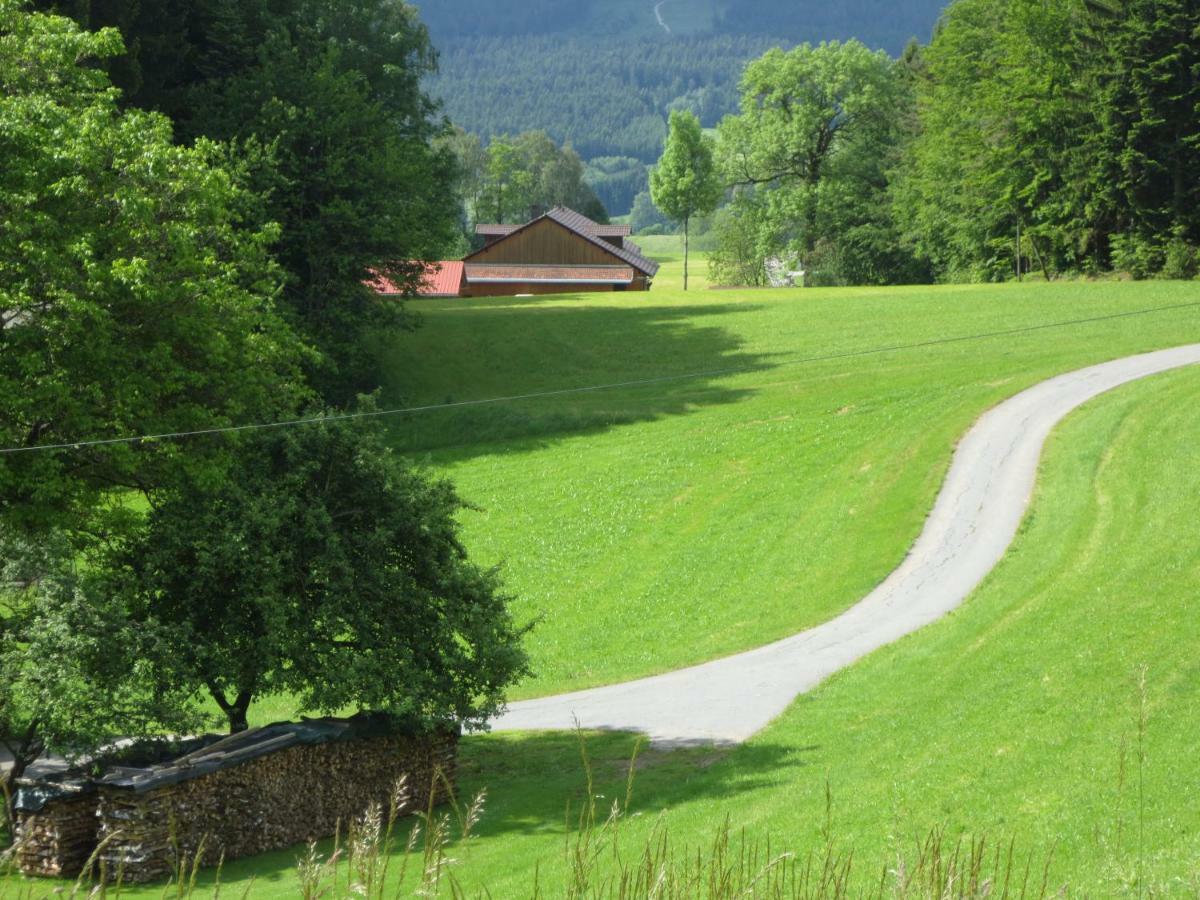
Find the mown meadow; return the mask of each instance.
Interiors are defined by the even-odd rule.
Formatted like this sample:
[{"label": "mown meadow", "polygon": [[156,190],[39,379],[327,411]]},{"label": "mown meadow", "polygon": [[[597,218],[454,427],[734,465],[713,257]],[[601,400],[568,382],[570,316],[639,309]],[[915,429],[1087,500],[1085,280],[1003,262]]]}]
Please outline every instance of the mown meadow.
[{"label": "mown meadow", "polygon": [[[462,518],[475,559],[503,565],[518,618],[540,620],[529,642],[537,675],[516,691],[522,697],[587,687],[682,666],[754,646],[825,620],[863,596],[902,559],[929,509],[956,441],[983,409],[1055,373],[1135,352],[1200,339],[1199,291],[1189,283],[1088,283],[838,290],[678,291],[674,263],[650,294],[603,299],[490,300],[418,303],[425,325],[387,355],[394,390],[386,405],[441,406],[391,421],[395,445],[451,478],[476,509]],[[600,389],[479,405],[454,405],[469,401],[587,388]]]},{"label": "mown meadow", "polygon": [[[753,646],[823,620],[865,594],[903,557],[934,497],[957,438],[984,409],[1044,377],[1105,359],[1200,340],[1200,291],[1189,283],[1076,283],[960,287],[682,293],[673,260],[649,295],[422,302],[423,328],[387,350],[395,404],[443,407],[396,418],[394,444],[452,479],[475,508],[462,519],[474,558],[502,564],[518,617],[541,619],[528,640],[537,673],[517,693],[526,697],[660,671]],[[706,853],[725,828],[803,861],[832,847],[850,867],[855,892],[893,883],[932,831],[1014,854],[1012,870],[1080,895],[1191,895],[1200,891],[1200,785],[1196,777],[1194,725],[1200,712],[1200,670],[1195,666],[1200,559],[1193,509],[1200,490],[1200,370],[1159,375],[1103,396],[1072,414],[1051,439],[1029,515],[1011,552],[959,612],[834,676],[743,747],[640,748],[629,734],[584,734],[598,808],[625,799],[630,761],[637,752],[631,802],[618,839],[628,865],[651,840]],[[450,848],[455,875],[469,896],[519,897],[569,894],[575,817],[588,798],[579,735],[499,734],[464,741],[461,794],[488,793],[473,839]],[[298,849],[225,865],[222,892],[257,897],[295,896]],[[617,384],[625,386],[479,405],[453,403]],[[258,709],[260,721],[290,714],[283,705]]]}]

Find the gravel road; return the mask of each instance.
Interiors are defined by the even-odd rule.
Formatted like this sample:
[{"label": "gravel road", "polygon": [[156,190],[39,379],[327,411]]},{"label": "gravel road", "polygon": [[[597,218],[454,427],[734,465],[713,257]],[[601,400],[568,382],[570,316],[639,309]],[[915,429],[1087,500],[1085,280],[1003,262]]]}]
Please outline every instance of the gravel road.
[{"label": "gravel road", "polygon": [[737,743],[751,737],[784,711],[796,697],[867,654],[933,622],[958,606],[1003,556],[1015,536],[1031,496],[1043,445],[1055,425],[1080,404],[1123,384],[1175,368],[1200,363],[1200,345],[1191,345],[1112,361],[1050,379],[1007,400],[982,416],[959,443],[949,472],[924,529],[904,562],[872,593],[837,618],[802,633],[744,653],[654,677],[567,694],[513,703],[492,725],[499,730],[572,729],[576,721],[584,728],[643,732],[656,744]]}]

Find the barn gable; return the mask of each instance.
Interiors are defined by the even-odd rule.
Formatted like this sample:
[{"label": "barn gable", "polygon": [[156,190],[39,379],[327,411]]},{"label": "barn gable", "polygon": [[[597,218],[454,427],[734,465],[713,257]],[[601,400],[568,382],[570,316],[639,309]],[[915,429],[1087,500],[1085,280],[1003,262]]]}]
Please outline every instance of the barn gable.
[{"label": "barn gable", "polygon": [[558,207],[524,225],[479,225],[476,232],[488,240],[484,247],[465,258],[468,290],[473,296],[508,295],[519,293],[538,294],[595,290],[648,290],[659,264],[645,258],[637,247],[627,240],[629,226],[605,226],[569,209]]}]

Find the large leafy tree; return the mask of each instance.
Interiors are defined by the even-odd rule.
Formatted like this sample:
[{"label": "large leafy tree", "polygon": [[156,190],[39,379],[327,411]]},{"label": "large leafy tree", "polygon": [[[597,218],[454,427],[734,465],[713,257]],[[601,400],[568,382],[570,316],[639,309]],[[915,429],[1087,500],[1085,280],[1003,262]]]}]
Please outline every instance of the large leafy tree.
[{"label": "large leafy tree", "polygon": [[682,224],[684,240],[684,259],[683,288],[687,291],[688,279],[689,226],[693,218],[710,214],[716,209],[724,190],[714,159],[715,142],[703,132],[699,119],[689,110],[674,110],[670,115],[668,136],[662,156],[650,173],[650,193],[654,205],[668,217]]},{"label": "large leafy tree", "polygon": [[763,233],[758,243],[781,254],[796,253],[806,271],[828,267],[847,280],[892,280],[897,262],[878,255],[877,248],[891,247],[887,168],[901,139],[908,90],[898,65],[882,52],[872,52],[856,41],[823,43],[815,48],[806,44],[789,51],[773,49],[747,66],[742,82],[741,113],[721,122],[719,156],[726,180],[737,191],[753,191]]},{"label": "large leafy tree", "polygon": [[483,173],[483,188],[484,206],[483,210],[476,209],[476,221],[487,219],[496,223],[526,221],[532,204],[532,196],[535,174],[524,166],[519,151],[510,138],[504,136],[493,139],[488,145]]},{"label": "large leafy tree", "polygon": [[[1200,183],[1195,174],[1200,167],[1200,6],[1187,0],[1089,2],[1087,15],[1076,31],[1087,65],[1081,68],[1081,91],[1089,99],[1093,122],[1079,136],[1085,162],[1075,173],[1074,187],[1082,195],[1076,205],[1100,255],[1106,248],[1106,239],[1118,265],[1143,276],[1168,267],[1172,275],[1195,275],[1200,244]],[[1169,259],[1180,251],[1187,259]]]},{"label": "large leafy tree", "polygon": [[168,691],[209,694],[226,714],[231,730],[245,729],[250,703],[267,695],[291,695],[301,709],[333,713],[349,706],[386,711],[415,726],[458,723],[480,725],[502,705],[504,690],[526,671],[526,659],[495,575],[471,565],[459,540],[454,515],[463,506],[448,483],[425,479],[390,457],[365,423],[329,423],[302,429],[259,433],[241,440],[228,479],[215,483],[185,478],[105,560],[107,594],[121,600],[126,617],[165,637],[171,652],[160,656],[155,681]]},{"label": "large leafy tree", "polygon": [[452,153],[437,140],[448,128],[420,83],[435,68],[436,58],[414,7],[398,0],[172,0],[166,2],[38,0],[44,6],[68,9],[90,27],[116,25],[124,32],[131,51],[109,65],[128,105],[165,112],[175,123],[180,142],[209,138],[238,144],[250,162],[251,184],[263,199],[259,217],[281,226],[274,252],[287,276],[281,306],[293,326],[322,352],[309,377],[329,403],[343,404],[378,386],[378,370],[369,348],[379,333],[412,324],[395,300],[381,300],[363,284],[367,269],[385,270],[393,282],[415,290],[424,268],[415,261],[437,259],[458,241],[458,214],[453,198],[455,167]]},{"label": "large leafy tree", "polygon": [[505,135],[494,137],[484,149],[477,137],[459,133],[452,141],[462,174],[461,190],[467,218],[474,222],[525,223],[533,212],[561,205],[572,208],[598,221],[607,221],[607,213],[594,191],[584,179],[585,165],[569,144],[559,146],[544,131],[530,131],[512,137]]},{"label": "large leafy tree", "polygon": [[151,659],[169,647],[153,629],[130,620],[86,568],[78,565],[75,546],[60,533],[33,541],[7,531],[0,536],[0,745],[13,760],[0,779],[0,793],[11,799],[14,783],[47,748],[66,755],[90,753],[120,737],[157,733],[191,733],[203,724],[201,710],[188,695],[165,690],[151,678]]},{"label": "large leafy tree", "polygon": [[[204,140],[186,148],[173,144],[170,122],[162,115],[118,108],[117,95],[96,62],[122,52],[116,32],[83,33],[67,19],[28,13],[11,0],[0,0],[0,270],[0,520],[0,741],[13,752],[16,774],[48,746],[67,751],[94,746],[113,735],[180,723],[186,711],[140,679],[148,634],[106,614],[105,595],[93,593],[84,577],[89,552],[136,522],[135,492],[152,501],[169,477],[219,480],[227,463],[224,445],[195,440],[120,442],[129,435],[202,430],[288,413],[306,396],[299,368],[302,347],[274,310],[281,278],[267,251],[275,232],[252,224],[250,198],[238,186],[223,148]],[[116,657],[133,661],[114,668]]]},{"label": "large leafy tree", "polygon": [[931,45],[922,51],[918,86],[921,117],[919,132],[908,153],[897,193],[897,208],[908,237],[942,279],[1004,278],[1014,273],[1017,254],[1035,261],[1048,279],[1063,268],[1075,266],[1088,251],[1088,237],[1071,223],[1074,156],[1088,127],[1088,111],[1076,85],[1081,60],[1075,45],[1075,0],[961,0],[950,7]]},{"label": "large leafy tree", "polygon": [[281,279],[268,251],[276,232],[247,221],[250,198],[238,188],[222,148],[203,140],[188,148],[172,144],[171,123],[159,114],[121,110],[104,73],[89,62],[119,54],[122,45],[116,32],[82,33],[69,20],[24,12],[11,0],[0,0],[0,234],[0,448],[21,451],[0,453],[0,516],[11,527],[66,527],[76,534],[97,534],[125,510],[104,501],[116,489],[150,490],[167,468],[221,465],[202,445],[166,442],[73,446],[74,442],[203,429],[275,416],[293,409],[304,393],[298,367],[300,347],[274,310]]},{"label": "large leafy tree", "polygon": [[1196,180],[1188,175],[1200,164],[1198,31],[1200,14],[1194,3],[1088,0],[959,0],[950,7],[930,46],[922,52],[923,73],[919,80],[920,132],[905,160],[895,205],[907,236],[943,279],[1010,277],[1016,259],[1031,260],[1049,279],[1061,271],[1121,268],[1140,276],[1161,273],[1190,276],[1196,274],[1200,226]]},{"label": "large leafy tree", "polygon": [[[27,13],[11,0],[0,4],[0,363],[0,566],[19,575],[0,578],[0,738],[25,766],[45,747],[68,750],[92,748],[109,736],[188,728],[206,690],[242,725],[250,698],[265,691],[288,690],[308,708],[336,709],[348,704],[391,711],[413,722],[479,721],[500,704],[503,688],[524,669],[524,659],[493,574],[471,568],[455,538],[453,491],[397,466],[374,442],[357,440],[349,426],[244,438],[196,435],[174,440],[127,436],[203,431],[289,417],[312,400],[300,368],[309,353],[275,308],[285,277],[270,256],[279,229],[262,224],[263,207],[241,183],[290,173],[278,155],[269,167],[204,137],[176,145],[168,118],[121,106],[99,61],[121,54],[121,37],[109,29],[87,34],[65,18]],[[353,101],[353,82],[319,66],[333,81],[327,96]],[[335,199],[311,212],[336,222],[347,213]],[[224,600],[223,620],[199,621],[194,613],[213,609]],[[328,177],[338,176],[337,152],[327,147]],[[340,111],[309,97],[303,101],[333,117]]]}]

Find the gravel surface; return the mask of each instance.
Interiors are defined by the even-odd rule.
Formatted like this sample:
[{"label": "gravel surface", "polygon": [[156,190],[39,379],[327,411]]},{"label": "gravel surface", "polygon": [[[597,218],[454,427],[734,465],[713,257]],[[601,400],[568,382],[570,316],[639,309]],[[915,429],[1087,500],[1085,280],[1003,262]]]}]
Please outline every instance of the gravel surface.
[{"label": "gravel surface", "polygon": [[643,732],[656,744],[734,743],[746,740],[783,712],[796,697],[867,654],[942,617],[960,604],[1003,556],[1015,536],[1031,496],[1043,445],[1055,425],[1077,406],[1122,384],[1175,368],[1200,363],[1200,345],[1191,345],[1112,361],[1050,379],[1007,400],[982,416],[959,443],[945,482],[923,530],[904,562],[867,597],[830,622],[757,649],[655,677],[517,703],[492,723],[496,730],[570,729],[575,727]]}]

